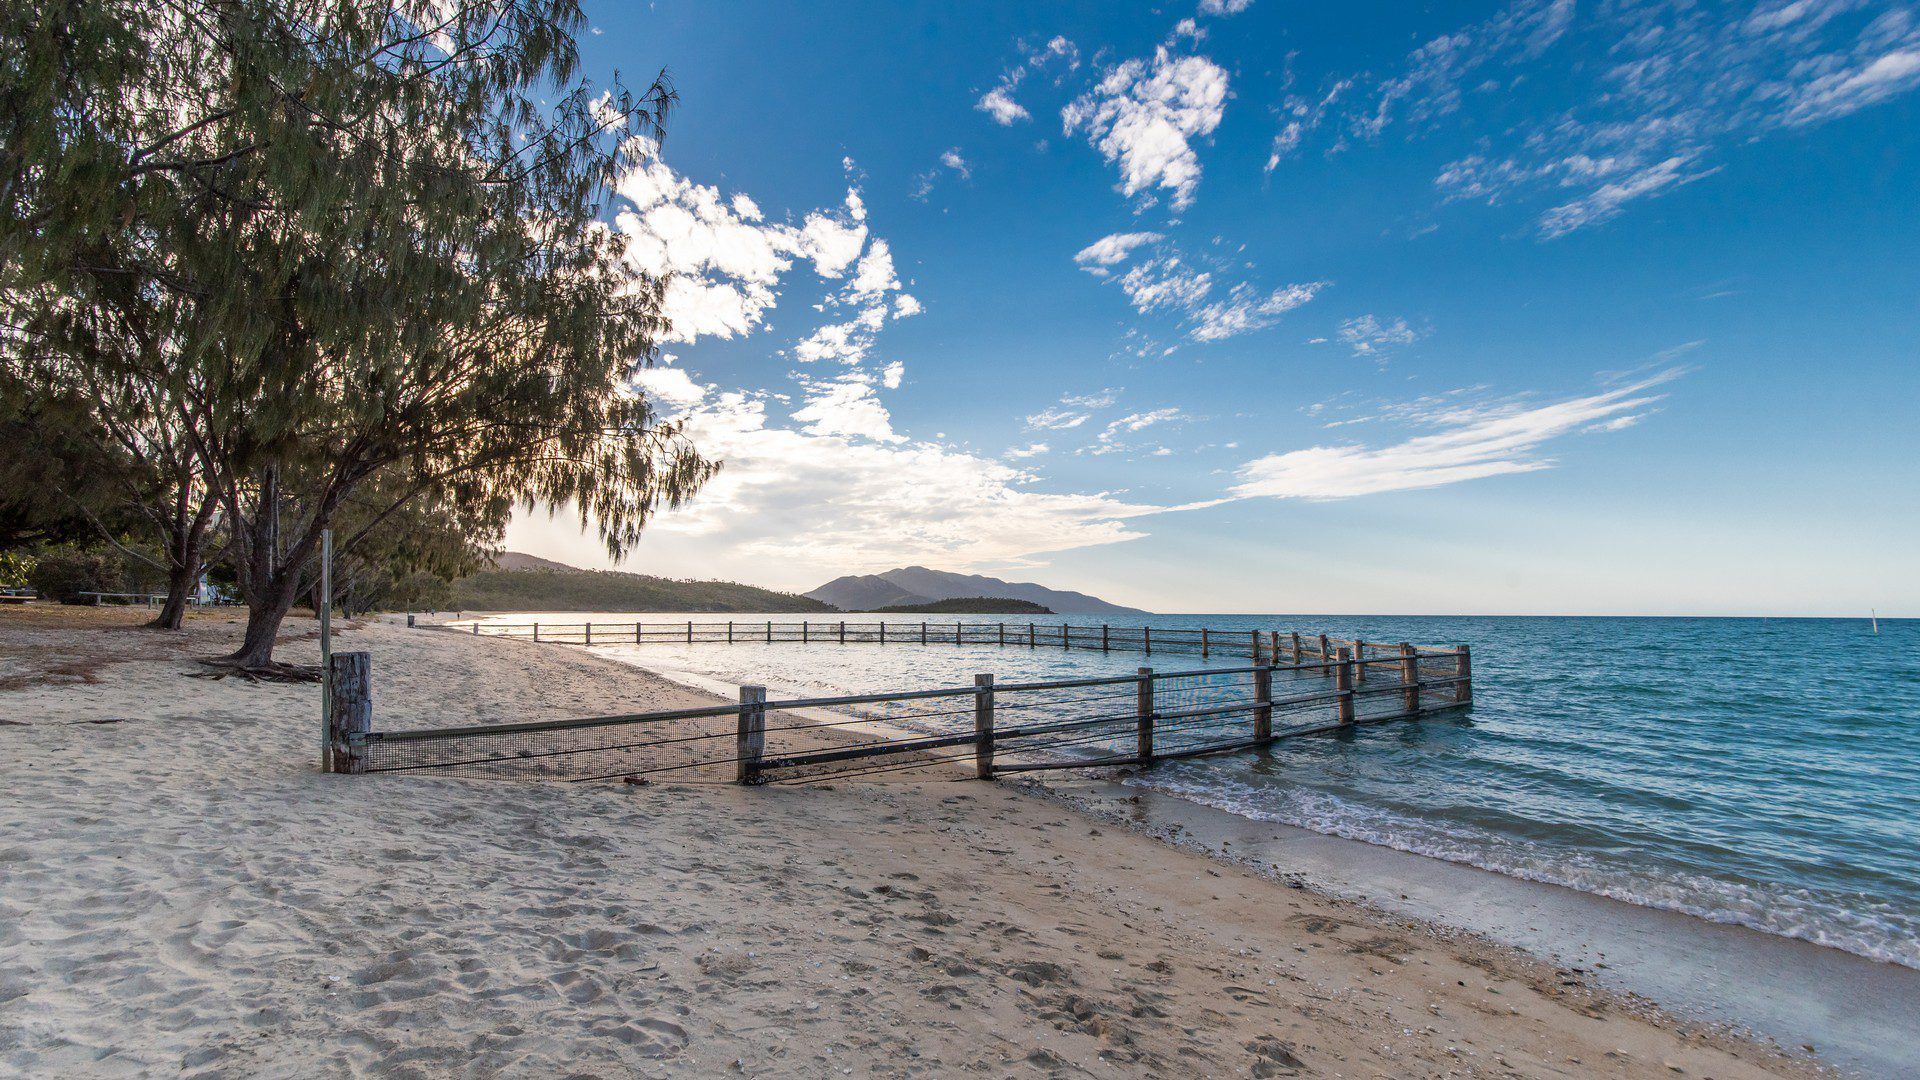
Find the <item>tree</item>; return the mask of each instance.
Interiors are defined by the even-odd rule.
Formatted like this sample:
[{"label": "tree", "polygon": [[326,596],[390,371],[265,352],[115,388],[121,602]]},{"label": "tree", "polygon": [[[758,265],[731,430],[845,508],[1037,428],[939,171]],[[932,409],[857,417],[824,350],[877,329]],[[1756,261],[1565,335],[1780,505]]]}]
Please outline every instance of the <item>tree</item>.
[{"label": "tree", "polygon": [[385,520],[418,499],[443,508],[573,501],[617,554],[633,543],[654,511],[689,497],[715,470],[631,388],[631,367],[646,361],[661,330],[661,282],[628,272],[602,219],[616,177],[657,144],[673,94],[662,78],[636,97],[618,85],[600,95],[573,81],[581,13],[571,0],[330,4],[317,12],[294,0],[180,0],[158,14],[128,0],[96,5],[50,3],[0,22],[23,59],[0,66],[0,119],[10,140],[1,158],[0,296],[51,305],[64,287],[123,299],[110,310],[123,347],[82,351],[61,337],[68,358],[153,390],[168,425],[193,452],[197,475],[181,490],[209,492],[225,519],[249,620],[233,665],[269,671],[278,627],[309,578],[322,531],[377,478],[385,498],[339,549],[349,555]]}]

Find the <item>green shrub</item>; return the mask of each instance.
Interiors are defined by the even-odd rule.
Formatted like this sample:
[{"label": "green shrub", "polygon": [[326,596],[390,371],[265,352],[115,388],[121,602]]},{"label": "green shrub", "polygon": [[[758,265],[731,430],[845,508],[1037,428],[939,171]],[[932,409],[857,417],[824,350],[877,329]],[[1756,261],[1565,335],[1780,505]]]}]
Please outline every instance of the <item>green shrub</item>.
[{"label": "green shrub", "polygon": [[116,592],[121,590],[124,576],[121,559],[116,555],[100,550],[70,550],[51,551],[39,556],[29,575],[29,581],[41,597],[65,604],[92,603],[92,598],[79,595],[84,592]]}]

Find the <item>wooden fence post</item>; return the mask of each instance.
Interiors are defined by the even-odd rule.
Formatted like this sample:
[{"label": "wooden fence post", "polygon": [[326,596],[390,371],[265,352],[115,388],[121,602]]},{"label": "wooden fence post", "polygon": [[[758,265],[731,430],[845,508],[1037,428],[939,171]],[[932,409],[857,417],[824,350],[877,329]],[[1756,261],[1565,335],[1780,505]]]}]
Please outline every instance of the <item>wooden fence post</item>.
[{"label": "wooden fence post", "polygon": [[1472,700],[1472,677],[1470,651],[1468,644],[1460,644],[1456,650],[1456,677],[1463,680],[1455,685],[1455,699],[1458,703],[1470,705]]},{"label": "wooden fence post", "polygon": [[416,616],[412,613],[407,614],[407,624],[408,628],[414,628],[416,625]]},{"label": "wooden fence post", "polygon": [[1263,743],[1272,740],[1272,703],[1271,684],[1272,670],[1270,666],[1255,668],[1253,684],[1256,706],[1254,710],[1254,738]]},{"label": "wooden fence post", "polygon": [[809,642],[809,622],[803,618],[802,629],[802,643],[805,644]]},{"label": "wooden fence post", "polygon": [[754,685],[740,686],[736,744],[737,783],[751,785],[759,783],[759,771],[764,745],[766,687]]},{"label": "wooden fence post", "polygon": [[592,644],[592,629],[593,625],[590,621],[584,624],[584,633],[583,644],[589,646]]},{"label": "wooden fence post", "polygon": [[472,631],[474,636],[480,636],[480,624],[477,619],[472,625]]},{"label": "wooden fence post", "polygon": [[540,642],[540,625],[537,620],[533,625],[533,633],[532,638],[535,643]]},{"label": "wooden fence post", "polygon": [[1343,646],[1338,649],[1338,657],[1334,664],[1335,687],[1338,693],[1337,706],[1339,723],[1346,725],[1354,724],[1357,720],[1353,687],[1353,665],[1348,648]]},{"label": "wooden fence post", "polygon": [[364,736],[371,728],[372,708],[370,654],[366,652],[335,652],[330,655],[326,677],[331,706],[329,718],[329,755],[331,772],[360,774],[365,771]]},{"label": "wooden fence post", "polygon": [[686,643],[691,645],[694,641],[694,623],[690,619],[686,624]]},{"label": "wooden fence post", "polygon": [[1138,675],[1137,692],[1137,762],[1143,767],[1151,763],[1154,751],[1154,687],[1153,670],[1149,667],[1141,667],[1136,670]]},{"label": "wooden fence post", "polygon": [[928,643],[928,624],[923,621],[920,625],[920,644],[925,645]]},{"label": "wooden fence post", "polygon": [[1319,634],[1319,650],[1318,657],[1322,662],[1334,659],[1330,650],[1328,634]]},{"label": "wooden fence post", "polygon": [[640,644],[644,643],[644,623],[639,621],[634,624],[634,638],[635,644]]},{"label": "wooden fence post", "polygon": [[765,635],[766,633],[766,643],[773,643],[773,624],[770,619],[766,623]]},{"label": "wooden fence post", "polygon": [[975,681],[976,778],[984,780],[992,780],[995,743],[994,736],[994,676],[990,674],[976,674]]},{"label": "wooden fence post", "polygon": [[1269,631],[1269,664],[1274,665],[1280,664],[1280,640],[1278,630]]},{"label": "wooden fence post", "polygon": [[1421,706],[1417,650],[1408,643],[1402,642],[1399,647],[1402,658],[1401,667],[1401,680],[1403,684],[1403,710],[1410,716],[1418,716]]},{"label": "wooden fence post", "polygon": [[1151,635],[1151,627],[1142,627],[1143,639],[1143,650],[1146,655],[1151,655],[1152,650]]},{"label": "wooden fence post", "polygon": [[878,624],[879,629],[878,636],[878,643],[884,645],[886,642],[886,623],[882,619]]},{"label": "wooden fence post", "polygon": [[1003,620],[998,626],[998,644],[1005,647],[1006,641],[1006,626]]},{"label": "wooden fence post", "polygon": [[1204,660],[1209,657],[1209,633],[1208,629],[1203,627],[1200,632],[1201,636],[1201,654]]},{"label": "wooden fence post", "polygon": [[1357,638],[1352,641],[1352,655],[1356,662],[1354,674],[1356,683],[1364,683],[1366,679],[1365,648],[1363,642]]},{"label": "wooden fence post", "polygon": [[1104,623],[1101,628],[1102,632],[1102,651],[1105,653],[1110,651],[1110,626]]},{"label": "wooden fence post", "polygon": [[1035,626],[1030,622],[1028,629],[1028,644],[1031,649],[1036,647]]},{"label": "wooden fence post", "polygon": [[734,643],[734,624],[732,620],[728,620],[726,625],[727,629],[727,643],[730,644]]},{"label": "wooden fence post", "polygon": [[838,623],[838,644],[844,645],[846,641],[846,622],[843,620]]},{"label": "wooden fence post", "polygon": [[1290,633],[1291,642],[1291,662],[1297,665],[1301,662],[1302,653],[1301,636],[1296,630]]}]

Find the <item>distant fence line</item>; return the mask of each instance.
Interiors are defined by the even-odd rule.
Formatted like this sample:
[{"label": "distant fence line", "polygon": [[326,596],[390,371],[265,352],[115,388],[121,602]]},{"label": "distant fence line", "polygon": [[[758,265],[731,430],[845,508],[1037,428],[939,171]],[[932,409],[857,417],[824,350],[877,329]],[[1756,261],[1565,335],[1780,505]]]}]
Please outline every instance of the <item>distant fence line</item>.
[{"label": "distant fence line", "polygon": [[[672,623],[673,641],[978,644],[1075,649],[1151,649],[1250,656],[1249,666],[1160,672],[1144,666],[1131,675],[1010,683],[982,673],[971,686],[769,701],[764,686],[742,686],[738,704],[609,716],[392,731],[372,731],[368,663],[365,653],[335,654],[329,676],[337,720],[328,733],[328,759],[333,772],[419,772],[582,781],[624,778],[638,783],[659,772],[745,783],[808,783],[971,763],[971,775],[987,780],[1000,773],[1127,766],[1265,747],[1283,740],[1467,707],[1473,699],[1470,650],[1363,642],[1277,632],[955,623],[855,624],[762,623]],[[664,641],[665,624],[539,624],[475,626],[471,632],[565,644]]]},{"label": "distant fence line", "polygon": [[[770,620],[711,622],[685,621],[666,622],[598,623],[471,623],[470,632],[477,635],[511,637],[556,644],[738,644],[742,643],[984,645],[1109,652],[1120,651],[1246,657],[1254,663],[1335,659],[1343,647],[1362,659],[1400,655],[1402,644],[1336,638],[1328,635],[1253,629],[1167,628],[1025,623],[876,621],[779,622]],[[1451,656],[1453,649],[1411,645],[1420,655]]]}]

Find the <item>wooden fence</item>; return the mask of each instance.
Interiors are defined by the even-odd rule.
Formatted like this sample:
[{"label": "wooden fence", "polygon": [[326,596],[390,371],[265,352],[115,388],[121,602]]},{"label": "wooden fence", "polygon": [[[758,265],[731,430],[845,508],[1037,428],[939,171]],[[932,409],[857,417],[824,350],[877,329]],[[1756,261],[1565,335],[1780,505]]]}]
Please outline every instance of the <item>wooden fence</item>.
[{"label": "wooden fence", "polygon": [[[1149,766],[1158,761],[1261,748],[1285,739],[1338,732],[1369,724],[1419,717],[1471,705],[1472,689],[1469,650],[1330,644],[1331,657],[1162,673],[1146,666],[1129,675],[1003,684],[990,674],[977,675],[972,685],[915,691],[769,701],[762,686],[742,686],[738,704],[625,715],[392,731],[372,731],[371,712],[356,699],[368,682],[365,654],[336,654],[333,684],[348,704],[335,708],[342,724],[328,735],[336,772],[434,772],[583,781],[623,778],[638,782],[658,772],[747,783],[811,783],[838,777],[867,777],[945,766],[985,780],[1005,772]],[[1239,633],[1244,648],[1260,651],[1258,640]],[[999,624],[957,624],[994,630]]]},{"label": "wooden fence", "polygon": [[753,643],[983,645],[1078,651],[1161,653],[1246,658],[1255,663],[1299,663],[1308,659],[1327,661],[1339,657],[1341,648],[1362,659],[1398,658],[1405,646],[1424,656],[1452,656],[1453,649],[1337,638],[1327,635],[1252,629],[1164,628],[1066,624],[900,621],[744,621],[704,622],[690,620],[669,622],[596,623],[588,622],[472,623],[463,629],[476,635],[513,637],[554,644],[749,644]]}]

